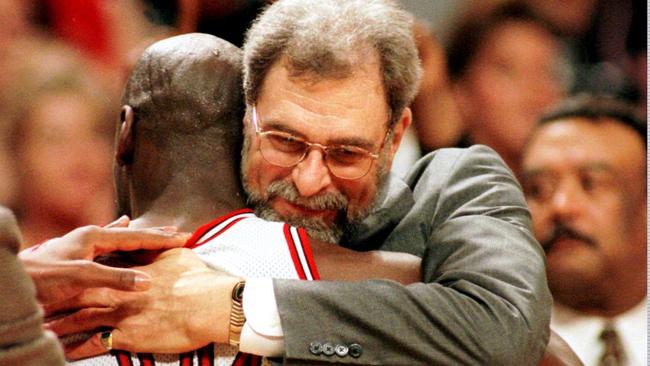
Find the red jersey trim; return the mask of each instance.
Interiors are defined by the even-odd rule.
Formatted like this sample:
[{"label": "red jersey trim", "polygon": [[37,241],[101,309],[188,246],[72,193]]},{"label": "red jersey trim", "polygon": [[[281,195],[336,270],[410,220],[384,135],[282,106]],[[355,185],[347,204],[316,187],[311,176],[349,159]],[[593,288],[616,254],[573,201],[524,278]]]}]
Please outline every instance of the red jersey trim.
[{"label": "red jersey trim", "polygon": [[[197,242],[206,234],[217,226],[234,217],[241,215],[247,214],[245,217],[249,216],[248,214],[252,214],[255,212],[250,209],[241,209],[228,214],[213,220],[210,222],[199,227],[192,235],[187,241],[184,246],[186,248],[195,248],[203,244]],[[222,230],[209,238],[211,239],[219,235],[224,230]],[[203,240],[204,243],[207,240]],[[243,219],[243,217],[239,219]],[[229,227],[233,225],[227,226]]]},{"label": "red jersey trim", "polygon": [[291,227],[287,224],[283,224],[283,231],[294,266],[298,276],[302,280],[306,280],[307,276],[304,270],[299,257],[298,251],[294,242],[293,237],[291,233]]},{"label": "red jersey trim", "polygon": [[298,228],[297,230],[300,238],[305,255],[307,261],[314,280],[320,280],[320,276],[318,272],[311,248],[310,241],[306,232],[303,228]]},{"label": "red jersey trim", "polygon": [[193,363],[194,351],[189,351],[191,352],[182,353],[180,356],[179,360],[179,364],[182,366],[193,366]]},{"label": "red jersey trim", "polygon": [[155,360],[152,353],[140,353],[139,352],[138,357],[140,364],[140,366],[155,366]]},{"label": "red jersey trim", "polygon": [[292,258],[294,266],[300,280],[316,280],[320,279],[313,256],[307,234],[303,229],[292,227],[284,223],[283,230],[290,254]]},{"label": "red jersey trim", "polygon": [[112,350],[111,352],[114,356],[116,359],[118,365],[121,366],[133,366],[133,364],[130,353],[126,351],[118,350]]},{"label": "red jersey trim", "polygon": [[197,356],[199,364],[199,366],[214,366],[214,343],[210,343],[210,344],[204,347],[197,350]]}]

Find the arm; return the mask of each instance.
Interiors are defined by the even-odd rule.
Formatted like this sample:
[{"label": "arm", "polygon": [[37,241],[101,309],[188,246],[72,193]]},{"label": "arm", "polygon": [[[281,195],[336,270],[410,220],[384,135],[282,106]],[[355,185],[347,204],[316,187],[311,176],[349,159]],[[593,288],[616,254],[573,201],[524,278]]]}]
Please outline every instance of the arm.
[{"label": "arm", "polygon": [[[205,252],[201,261],[195,252],[184,249],[164,252],[155,262],[139,269],[149,274],[152,279],[151,287],[147,291],[129,293],[107,289],[90,289],[75,298],[49,306],[47,310],[52,313],[79,308],[87,308],[49,323],[48,327],[61,335],[91,330],[101,326],[113,327],[113,344],[115,348],[141,352],[177,353],[195,349],[211,341],[223,343],[227,341],[228,331],[227,325],[230,302],[229,292],[224,292],[222,288],[232,288],[239,278],[219,275],[208,267],[225,268],[218,263],[223,260],[238,261],[230,250],[212,253],[212,260],[206,261]],[[420,258],[409,254],[385,252],[355,252],[332,244],[320,242],[310,239],[310,246],[322,279],[357,280],[372,278],[387,278],[406,283],[418,282],[420,275]],[[66,356],[72,360],[106,352],[99,342],[99,334],[82,344],[66,348]],[[260,256],[270,255],[267,250],[259,250],[260,243],[255,240],[249,242],[238,241],[236,253],[239,257],[244,256],[247,263],[270,263]],[[142,337],[143,333],[167,334],[163,341],[158,338]],[[223,249],[231,245],[228,241],[214,244],[213,249]],[[212,243],[199,247],[204,248]]]},{"label": "arm", "polygon": [[309,350],[309,342],[344,344],[358,343],[364,349],[360,358],[338,358],[337,362],[373,364],[450,364],[521,365],[537,363],[547,345],[551,299],[546,283],[543,252],[531,234],[529,214],[517,183],[498,156],[488,149],[478,147],[467,150],[445,150],[426,157],[408,179],[413,191],[414,206],[387,239],[383,247],[397,250],[424,245],[423,283],[404,286],[396,283],[378,280],[352,283],[330,282],[301,283],[297,281],[274,280],[274,288],[284,335],[286,364],[326,361],[325,356],[312,354]]},{"label": "arm", "polygon": [[105,286],[122,290],[143,290],[148,288],[150,280],[149,276],[143,272],[131,269],[113,268],[93,262],[97,256],[116,251],[130,251],[142,249],[164,249],[182,246],[188,238],[187,234],[155,229],[140,230],[128,229],[129,218],[123,217],[103,228],[96,226],[87,226],[76,229],[62,237],[52,239],[36,247],[28,248],[18,254],[27,272],[35,283],[38,300],[44,304],[55,303],[73,297],[86,288]]},{"label": "arm", "polygon": [[375,278],[388,279],[405,284],[419,282],[421,278],[421,258],[405,253],[380,251],[357,252],[333,244],[321,242],[314,239],[310,239],[311,246],[321,279],[326,280],[356,281]]},{"label": "arm", "polygon": [[43,332],[42,325],[42,314],[36,303],[34,286],[29,279],[16,256],[16,252],[20,246],[20,234],[15,219],[10,211],[0,206],[0,307],[2,311],[0,315],[0,365],[23,365],[27,366],[48,365],[63,365],[63,353],[54,335],[50,332]]}]

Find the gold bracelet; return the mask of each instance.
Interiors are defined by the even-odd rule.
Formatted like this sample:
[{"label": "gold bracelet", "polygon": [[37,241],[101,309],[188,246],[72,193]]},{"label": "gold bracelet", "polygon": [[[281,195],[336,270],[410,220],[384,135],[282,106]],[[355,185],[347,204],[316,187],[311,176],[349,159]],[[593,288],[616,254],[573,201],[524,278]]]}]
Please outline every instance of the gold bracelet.
[{"label": "gold bracelet", "polygon": [[243,310],[243,293],[246,281],[242,280],[233,287],[231,298],[231,310],[230,314],[229,337],[229,345],[239,347],[240,339],[243,326],[246,320]]}]

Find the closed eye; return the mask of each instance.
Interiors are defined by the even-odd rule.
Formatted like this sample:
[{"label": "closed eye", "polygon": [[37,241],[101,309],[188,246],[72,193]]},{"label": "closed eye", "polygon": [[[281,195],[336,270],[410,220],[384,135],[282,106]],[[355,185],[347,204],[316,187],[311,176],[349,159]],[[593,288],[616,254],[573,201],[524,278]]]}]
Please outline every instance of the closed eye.
[{"label": "closed eye", "polygon": [[276,131],[270,131],[268,132],[263,132],[263,136],[267,138],[274,148],[280,151],[287,152],[300,152],[304,151],[306,147],[306,143],[301,139],[294,136],[290,134]]},{"label": "closed eye", "polygon": [[340,146],[332,147],[328,149],[328,156],[331,161],[335,163],[347,165],[356,163],[364,159],[369,157],[369,153],[365,150],[357,147],[343,145],[345,146]]}]

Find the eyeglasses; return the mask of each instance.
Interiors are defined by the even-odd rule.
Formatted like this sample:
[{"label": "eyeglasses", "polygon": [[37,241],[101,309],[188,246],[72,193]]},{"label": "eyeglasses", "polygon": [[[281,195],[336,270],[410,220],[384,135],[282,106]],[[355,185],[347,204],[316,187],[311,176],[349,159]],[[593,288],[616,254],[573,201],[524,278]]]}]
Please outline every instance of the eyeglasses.
[{"label": "eyeglasses", "polygon": [[[332,175],[342,179],[353,180],[362,178],[369,172],[373,162],[380,154],[370,152],[364,148],[348,145],[334,145],[328,146],[310,142],[288,133],[280,131],[262,131],[259,126],[257,108],[253,105],[253,122],[257,135],[260,139],[259,151],[264,159],[270,164],[282,167],[292,167],[303,161],[311,149],[317,148],[323,151],[325,163]],[[389,135],[389,129],[379,149],[381,151]]]}]

